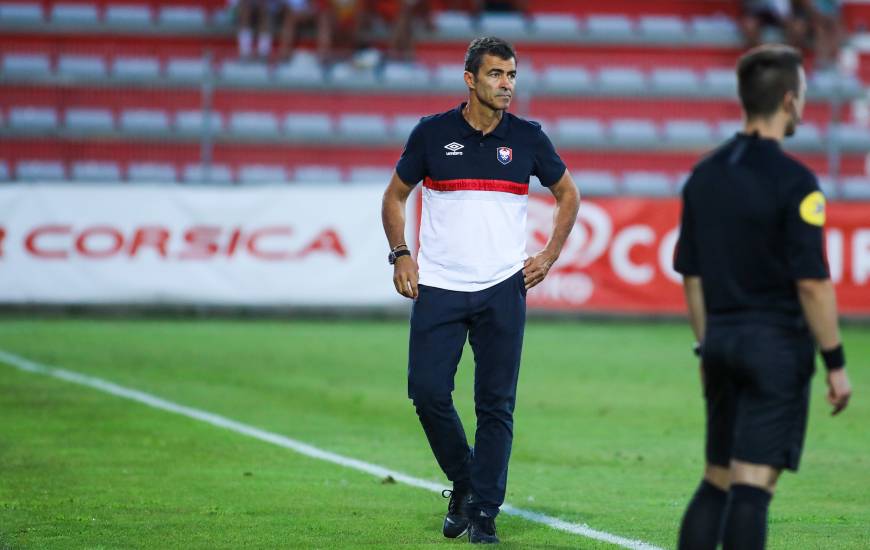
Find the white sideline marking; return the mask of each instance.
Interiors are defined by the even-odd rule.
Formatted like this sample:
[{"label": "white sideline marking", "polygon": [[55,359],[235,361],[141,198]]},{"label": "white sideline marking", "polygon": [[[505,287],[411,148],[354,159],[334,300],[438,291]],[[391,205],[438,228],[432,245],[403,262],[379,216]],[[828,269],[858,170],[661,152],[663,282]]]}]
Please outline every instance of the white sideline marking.
[{"label": "white sideline marking", "polygon": [[[0,349],[0,361],[26,372],[46,375],[76,384],[93,388],[112,395],[129,399],[159,409],[197,420],[288,449],[309,457],[325,461],[383,478],[390,476],[399,483],[439,493],[447,487],[437,483],[417,478],[370,463],[336,454],[287,437],[250,426],[213,413],[177,404],[138,390],[127,388],[102,379],[38,363]],[[504,504],[501,509],[502,513],[515,516],[565,532],[612,544],[633,550],[663,550],[653,545],[639,540],[630,539],[592,528],[585,524],[571,523],[554,517]]]}]

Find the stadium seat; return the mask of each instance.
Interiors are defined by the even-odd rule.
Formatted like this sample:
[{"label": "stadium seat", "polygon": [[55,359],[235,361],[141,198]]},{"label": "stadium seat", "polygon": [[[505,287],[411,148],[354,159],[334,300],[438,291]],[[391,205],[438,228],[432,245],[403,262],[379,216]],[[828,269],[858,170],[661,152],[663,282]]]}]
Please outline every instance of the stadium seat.
[{"label": "stadium seat", "polygon": [[744,124],[740,121],[733,120],[729,121],[721,121],[717,123],[715,138],[720,141],[730,139],[737,133],[743,130]]},{"label": "stadium seat", "polygon": [[16,165],[16,180],[21,181],[35,182],[42,181],[46,182],[57,181],[62,181],[66,179],[63,163],[59,161],[41,161],[34,160],[30,161],[18,161]]},{"label": "stadium seat", "polygon": [[838,187],[836,186],[831,178],[825,175],[820,175],[817,179],[820,187],[827,200],[830,200],[839,197],[840,193]]},{"label": "stadium seat", "polygon": [[120,4],[108,4],[105,10],[104,19],[106,24],[113,27],[147,27],[151,25],[152,19],[152,14],[148,5],[144,4],[132,4],[128,5]]},{"label": "stadium seat", "polygon": [[0,159],[0,182],[5,182],[10,179],[8,167],[6,161]]},{"label": "stadium seat", "polygon": [[414,127],[420,122],[421,116],[415,115],[398,115],[393,119],[392,128],[392,135],[403,141],[407,139]]},{"label": "stadium seat", "polygon": [[198,29],[206,26],[206,14],[201,6],[161,6],[158,16],[159,25],[171,27],[186,27]]},{"label": "stadium seat", "polygon": [[169,118],[166,111],[154,109],[129,109],[122,112],[120,118],[120,127],[122,131],[134,133],[156,133],[167,132],[169,129]]},{"label": "stadium seat", "polygon": [[166,73],[168,78],[172,80],[188,83],[192,82],[196,83],[200,83],[206,75],[210,67],[204,58],[172,58],[167,62]]},{"label": "stadium seat", "polygon": [[617,180],[611,172],[605,171],[580,171],[576,173],[572,173],[574,180],[583,196],[605,196],[618,194]]},{"label": "stadium seat", "polygon": [[556,121],[556,133],[559,145],[580,145],[597,144],[605,141],[605,132],[603,124],[598,119],[572,118],[563,118]]},{"label": "stadium seat", "polygon": [[233,178],[229,167],[222,164],[211,164],[207,171],[202,164],[190,164],[184,167],[183,176],[183,182],[189,184],[212,184],[233,185]]},{"label": "stadium seat", "polygon": [[115,78],[134,81],[148,81],[158,78],[160,74],[160,62],[158,58],[154,57],[117,57],[113,60],[112,67],[112,74]]},{"label": "stadium seat", "polygon": [[293,175],[293,182],[300,184],[323,184],[340,183],[343,181],[342,172],[340,168],[333,166],[311,165],[299,165],[295,167]]},{"label": "stadium seat", "polygon": [[695,16],[691,18],[689,26],[693,41],[703,43],[730,45],[738,46],[741,41],[741,36],[736,23],[733,19],[720,15],[712,16]]},{"label": "stadium seat", "polygon": [[[207,118],[202,110],[186,110],[175,113],[174,124],[176,131],[186,134],[193,134],[200,135],[206,128],[213,133],[217,133],[223,131],[223,117],[221,113],[213,111],[210,112]],[[208,122],[206,127],[206,119]]]},{"label": "stadium seat", "polygon": [[359,166],[350,168],[348,174],[348,182],[358,184],[373,184],[385,186],[391,179],[394,169],[391,167],[381,167]]},{"label": "stadium seat", "polygon": [[434,75],[434,80],[436,84],[441,90],[450,91],[460,91],[466,89],[463,78],[464,70],[464,65],[460,64],[443,64],[436,67]]},{"label": "stadium seat", "polygon": [[38,77],[46,77],[51,75],[51,64],[50,59],[47,55],[41,54],[6,54],[3,59],[3,76],[8,77],[25,77],[29,78]]},{"label": "stadium seat", "polygon": [[57,3],[52,6],[51,11],[51,22],[60,25],[81,25],[85,26],[98,24],[98,15],[96,5],[83,3]]},{"label": "stadium seat", "polygon": [[657,197],[662,196],[670,196],[674,194],[673,184],[670,178],[665,174],[656,172],[636,171],[623,173],[622,184],[622,188],[624,192],[634,195],[653,196]]},{"label": "stadium seat", "polygon": [[692,69],[654,69],[651,73],[650,78],[653,89],[663,95],[674,96],[693,96],[699,93],[700,85],[700,80],[698,75]]},{"label": "stadium seat", "polygon": [[830,135],[836,139],[842,147],[852,150],[863,152],[870,151],[870,127],[853,124],[842,124],[831,129]]},{"label": "stadium seat", "polygon": [[513,12],[515,13],[484,12],[480,18],[479,25],[481,33],[485,35],[499,36],[509,40],[525,37],[529,30],[528,22],[522,14]]},{"label": "stadium seat", "polygon": [[83,55],[60,55],[58,59],[58,67],[57,71],[60,76],[82,79],[100,79],[107,77],[107,69],[105,59],[99,56]]},{"label": "stadium seat", "polygon": [[357,140],[363,142],[384,142],[388,137],[387,124],[385,119],[382,115],[376,114],[344,114],[339,117],[338,124],[339,134],[346,139]]},{"label": "stadium seat", "polygon": [[121,182],[120,169],[118,164],[114,162],[96,161],[78,161],[73,163],[71,170],[71,180],[79,182]]},{"label": "stadium seat", "polygon": [[704,78],[704,85],[707,91],[712,94],[718,96],[736,97],[737,91],[737,77],[734,69],[725,69],[713,68],[705,71]]},{"label": "stadium seat", "polygon": [[373,69],[365,68],[358,68],[350,62],[339,62],[334,65],[330,73],[329,77],[332,82],[342,87],[353,88],[370,88],[376,86],[378,82],[377,75]]},{"label": "stadium seat", "polygon": [[281,184],[285,183],[289,180],[287,171],[283,166],[255,164],[242,166],[239,171],[239,182],[242,184]]},{"label": "stadium seat", "polygon": [[788,139],[788,144],[804,148],[819,148],[823,146],[821,132],[818,126],[814,123],[810,121],[804,121],[799,126],[796,132],[792,137]]},{"label": "stadium seat", "polygon": [[605,15],[592,14],[586,17],[585,26],[586,31],[589,36],[598,40],[610,42],[616,42],[632,38],[634,34],[634,30],[632,22],[627,16],[619,14]]},{"label": "stadium seat", "polygon": [[43,11],[41,3],[29,2],[21,2],[7,3],[0,3],[0,23],[9,24],[39,24],[43,22]]},{"label": "stadium seat", "polygon": [[382,75],[384,83],[393,88],[413,88],[428,89],[430,85],[431,76],[427,68],[423,65],[412,63],[389,62],[385,64]]},{"label": "stadium seat", "polygon": [[297,51],[293,56],[290,62],[282,64],[275,68],[274,77],[276,82],[287,85],[305,85],[309,86],[322,84],[324,80],[324,71],[318,59],[313,53],[304,51]]},{"label": "stadium seat", "polygon": [[272,112],[265,112],[243,111],[241,112],[235,112],[230,115],[230,120],[229,127],[231,132],[240,136],[249,137],[276,137],[279,132],[278,120]]},{"label": "stadium seat", "polygon": [[222,81],[229,84],[244,86],[251,86],[260,85],[268,83],[270,79],[268,66],[264,64],[233,60],[227,60],[221,65],[219,74]]},{"label": "stadium seat", "polygon": [[21,130],[38,130],[43,131],[56,129],[58,122],[58,115],[54,108],[47,107],[11,107],[9,110],[9,127]]},{"label": "stadium seat", "polygon": [[322,113],[290,113],[285,116],[283,127],[285,134],[294,138],[301,138],[315,140],[327,140],[331,138],[333,134],[333,123],[331,118],[328,114]]},{"label": "stadium seat", "polygon": [[623,146],[627,146],[650,145],[657,144],[659,139],[658,130],[653,122],[649,120],[637,119],[620,119],[612,120],[610,126],[610,135],[614,143]]},{"label": "stadium seat", "polygon": [[444,38],[466,38],[474,35],[475,31],[474,25],[471,17],[468,13],[460,11],[442,11],[435,14],[434,19],[437,35]]},{"label": "stadium seat", "polygon": [[840,195],[845,199],[856,200],[870,200],[870,179],[863,177],[846,177],[841,182],[841,191]]},{"label": "stadium seat", "polygon": [[590,90],[593,86],[592,78],[588,70],[582,67],[576,66],[548,66],[543,70],[542,79],[542,88],[546,89],[552,92],[558,92],[562,93],[584,91]]},{"label": "stadium seat", "polygon": [[137,162],[129,164],[127,174],[127,180],[132,183],[145,183],[172,184],[176,183],[177,179],[176,169],[172,164],[153,162]]},{"label": "stadium seat", "polygon": [[64,125],[66,129],[70,130],[88,132],[111,132],[114,128],[114,122],[112,114],[108,109],[94,108],[67,108],[65,114],[65,120]]},{"label": "stadium seat", "polygon": [[597,84],[600,90],[610,93],[627,94],[641,93],[647,89],[644,73],[638,69],[618,67],[607,67],[600,70],[597,75]]},{"label": "stadium seat", "polygon": [[532,13],[531,28],[534,34],[541,37],[546,37],[549,39],[557,39],[561,38],[570,40],[574,40],[581,31],[580,21],[571,13]]},{"label": "stadium seat", "polygon": [[676,43],[680,43],[685,41],[687,37],[687,26],[684,20],[678,16],[640,16],[638,23],[638,29],[641,36],[647,40],[658,42]]},{"label": "stadium seat", "polygon": [[670,143],[677,144],[689,148],[706,147],[713,141],[714,137],[713,130],[708,122],[701,120],[674,120],[668,121],[664,124],[664,135]]}]

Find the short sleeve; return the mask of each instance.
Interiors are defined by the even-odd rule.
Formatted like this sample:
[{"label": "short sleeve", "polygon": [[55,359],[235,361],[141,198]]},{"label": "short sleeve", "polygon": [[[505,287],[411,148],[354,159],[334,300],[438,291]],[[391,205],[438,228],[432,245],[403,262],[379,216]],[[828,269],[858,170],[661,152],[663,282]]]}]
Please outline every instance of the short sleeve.
[{"label": "short sleeve", "polygon": [[396,171],[400,179],[409,186],[414,186],[424,178],[427,172],[423,123],[421,122],[416,125],[409,136],[401,156],[397,164]]},{"label": "short sleeve", "polygon": [[830,275],[825,257],[824,242],[824,226],[826,218],[826,200],[814,176],[809,174],[793,187],[786,201],[785,225],[787,262],[790,274],[793,279],[826,279]]},{"label": "short sleeve", "polygon": [[696,239],[696,230],[694,226],[692,213],[687,191],[692,178],[694,177],[694,172],[684,187],[683,193],[681,222],[679,236],[676,247],[674,261],[674,270],[685,276],[700,276],[700,267]]},{"label": "short sleeve", "polygon": [[537,176],[543,186],[547,187],[551,186],[559,181],[565,173],[566,166],[555,150],[554,146],[548,136],[541,129],[540,134],[535,148],[533,174]]}]

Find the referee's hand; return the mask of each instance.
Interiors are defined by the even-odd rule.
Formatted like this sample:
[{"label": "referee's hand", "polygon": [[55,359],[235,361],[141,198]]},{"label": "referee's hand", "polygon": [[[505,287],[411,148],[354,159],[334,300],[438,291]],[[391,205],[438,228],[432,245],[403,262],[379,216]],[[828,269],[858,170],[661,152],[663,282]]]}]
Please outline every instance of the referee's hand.
[{"label": "referee's hand", "polygon": [[826,379],[829,390],[827,396],[827,400],[833,407],[832,415],[836,415],[845,409],[851,396],[852,392],[851,386],[847,375],[844,368],[828,371]]},{"label": "referee's hand", "polygon": [[397,292],[403,296],[413,299],[418,298],[418,267],[416,262],[411,255],[397,257],[394,267],[394,272],[393,281]]}]

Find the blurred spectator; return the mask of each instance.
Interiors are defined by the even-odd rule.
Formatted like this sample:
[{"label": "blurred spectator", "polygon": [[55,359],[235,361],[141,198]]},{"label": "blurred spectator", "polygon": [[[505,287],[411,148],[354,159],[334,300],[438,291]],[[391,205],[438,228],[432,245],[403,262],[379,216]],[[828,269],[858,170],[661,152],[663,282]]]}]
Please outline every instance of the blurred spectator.
[{"label": "blurred spectator", "polygon": [[815,55],[815,65],[818,70],[832,67],[837,61],[839,51],[843,38],[842,27],[840,21],[840,0],[803,0],[804,4],[803,9],[808,15],[812,27]]},{"label": "blurred spectator", "polygon": [[272,37],[271,33],[277,16],[282,7],[282,0],[229,0],[229,4],[233,10],[237,24],[237,36],[239,55],[243,58],[253,58],[253,46],[255,34],[257,41],[256,51],[259,58],[267,58],[271,50]]},{"label": "blurred spectator", "polygon": [[331,31],[328,27],[330,23],[328,12],[329,6],[325,6],[316,0],[285,0],[278,55],[282,59],[290,59],[300,26],[306,25],[316,27],[317,45],[317,51],[322,59],[328,58],[329,52]]},{"label": "blurred spectator", "polygon": [[785,35],[786,42],[794,47],[801,48],[805,47],[808,31],[808,27],[803,10],[803,0],[742,0],[741,27],[748,47],[754,47],[762,43],[762,34],[765,26],[781,28]]},{"label": "blurred spectator", "polygon": [[434,30],[434,24],[432,20],[432,11],[431,0],[367,0],[367,30],[371,29],[373,17],[380,18],[387,26],[391,26],[388,56],[394,59],[407,60],[413,57],[414,37],[414,29],[416,24],[420,24],[428,30]]}]

